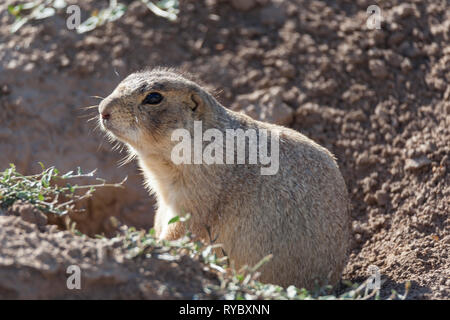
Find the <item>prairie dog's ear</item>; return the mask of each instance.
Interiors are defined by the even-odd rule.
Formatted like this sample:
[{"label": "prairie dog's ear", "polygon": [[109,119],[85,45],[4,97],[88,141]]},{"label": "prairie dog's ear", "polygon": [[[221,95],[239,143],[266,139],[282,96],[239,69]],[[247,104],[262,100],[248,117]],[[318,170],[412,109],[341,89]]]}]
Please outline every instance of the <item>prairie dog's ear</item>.
[{"label": "prairie dog's ear", "polygon": [[196,112],[203,111],[204,107],[204,101],[199,92],[195,91],[194,91],[190,94],[189,105],[190,107],[193,112]]}]

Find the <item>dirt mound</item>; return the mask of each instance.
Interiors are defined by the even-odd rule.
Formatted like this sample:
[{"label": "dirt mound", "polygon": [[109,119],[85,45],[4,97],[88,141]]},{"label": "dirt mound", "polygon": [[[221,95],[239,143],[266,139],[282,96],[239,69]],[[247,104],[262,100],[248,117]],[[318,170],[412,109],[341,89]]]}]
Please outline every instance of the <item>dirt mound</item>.
[{"label": "dirt mound", "polygon": [[[185,255],[170,261],[159,259],[155,254],[150,258],[139,257],[132,259],[127,257],[127,251],[123,245],[124,237],[96,239],[77,236],[67,231],[59,231],[55,225],[39,225],[29,222],[13,215],[5,215],[0,213],[0,245],[1,249],[0,262],[0,299],[190,299],[206,296],[203,290],[205,286],[218,283],[214,274],[203,270],[204,266]],[[75,274],[71,266],[80,267],[80,288],[73,287],[77,282],[69,277]],[[30,209],[22,207],[21,212]]]},{"label": "dirt mound", "polygon": [[[111,181],[119,181],[129,174],[126,191],[102,191],[90,202],[88,214],[79,220],[80,227],[90,234],[114,231],[107,218],[112,214],[126,224],[149,228],[152,222],[152,204],[144,189],[134,164],[117,169],[116,163],[120,158],[85,119],[81,107],[98,103],[91,96],[106,96],[124,75],[148,65],[177,66],[197,74],[226,106],[243,110],[255,117],[286,124],[306,134],[335,153],[349,189],[353,208],[353,250],[343,278],[354,280],[367,279],[369,264],[378,266],[384,281],[383,290],[401,289],[405,280],[412,280],[411,298],[450,298],[449,246],[450,180],[449,176],[450,134],[450,13],[447,1],[390,1],[379,6],[384,19],[379,30],[369,30],[366,25],[369,1],[246,1],[232,5],[222,1],[181,1],[179,21],[173,23],[156,17],[140,2],[132,2],[123,18],[99,28],[86,35],[80,35],[66,29],[64,14],[26,25],[16,34],[10,35],[7,27],[13,19],[5,10],[10,1],[0,5],[0,62],[0,105],[0,168],[13,161],[21,172],[32,172],[38,169],[37,160],[67,171],[79,166],[86,170],[99,169],[99,175]],[[96,5],[94,1],[84,1],[82,10],[92,10]]]}]

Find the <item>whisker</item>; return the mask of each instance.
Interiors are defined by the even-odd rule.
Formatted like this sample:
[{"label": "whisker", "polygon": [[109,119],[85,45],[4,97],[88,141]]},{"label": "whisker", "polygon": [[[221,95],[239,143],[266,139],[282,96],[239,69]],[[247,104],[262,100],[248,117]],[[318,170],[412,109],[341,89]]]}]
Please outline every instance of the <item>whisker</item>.
[{"label": "whisker", "polygon": [[106,98],[99,96],[90,96],[91,98],[102,99],[102,100]]},{"label": "whisker", "polygon": [[[105,134],[106,139],[111,143],[116,143],[117,141],[111,133],[107,132]],[[101,150],[100,149],[103,145],[104,140],[103,138],[100,142],[99,147],[98,145],[97,151]],[[100,127],[100,123],[97,123],[96,128],[98,128]]]},{"label": "whisker", "polygon": [[97,123],[93,129],[93,132],[97,132],[97,131],[101,130],[100,123],[101,122],[97,122]]},{"label": "whisker", "polygon": [[101,141],[100,139],[100,143],[97,149],[97,152],[100,151],[101,147],[102,148],[104,142],[103,138]]},{"label": "whisker", "polygon": [[93,106],[82,107],[79,109],[87,110],[91,109],[98,108],[98,105],[91,105]]},{"label": "whisker", "polygon": [[[82,114],[77,116],[77,118],[82,118],[80,119],[84,118],[93,117],[94,115],[93,113],[90,113],[86,114]],[[96,118],[97,116],[99,115],[95,113]]]},{"label": "whisker", "polygon": [[119,143],[116,142],[114,146],[112,148],[113,151],[117,151],[118,150],[120,146]]},{"label": "whisker", "polygon": [[136,154],[130,152],[128,155],[118,162],[118,166],[120,167],[124,166],[124,165],[129,163],[136,158]]},{"label": "whisker", "polygon": [[98,118],[98,115],[95,115],[95,116],[87,120],[87,122],[89,122]]}]

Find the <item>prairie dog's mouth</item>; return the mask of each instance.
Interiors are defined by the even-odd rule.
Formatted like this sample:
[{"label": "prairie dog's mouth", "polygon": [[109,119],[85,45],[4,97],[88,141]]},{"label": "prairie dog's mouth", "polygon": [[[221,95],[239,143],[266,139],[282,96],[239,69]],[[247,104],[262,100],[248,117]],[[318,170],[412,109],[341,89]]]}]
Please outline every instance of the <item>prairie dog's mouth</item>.
[{"label": "prairie dog's mouth", "polygon": [[133,126],[127,125],[124,126],[123,122],[118,122],[120,123],[115,122],[113,118],[105,119],[100,116],[99,120],[101,128],[106,132],[109,137],[119,141],[133,145],[137,144],[139,133],[138,128]]},{"label": "prairie dog's mouth", "polygon": [[101,125],[102,128],[106,131],[111,131],[115,128],[114,127],[112,123],[111,119],[106,119],[102,117],[102,115],[99,116],[99,121]]},{"label": "prairie dog's mouth", "polygon": [[106,132],[113,135],[119,131],[113,124],[114,123],[110,120],[112,119],[104,119],[100,114],[99,119],[99,121],[101,129]]}]

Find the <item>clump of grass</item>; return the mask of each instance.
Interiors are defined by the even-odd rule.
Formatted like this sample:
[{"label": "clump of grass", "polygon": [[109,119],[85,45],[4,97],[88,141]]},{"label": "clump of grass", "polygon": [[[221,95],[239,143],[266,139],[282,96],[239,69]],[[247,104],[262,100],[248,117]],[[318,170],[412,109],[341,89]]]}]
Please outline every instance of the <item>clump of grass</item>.
[{"label": "clump of grass", "polygon": [[[58,10],[66,9],[68,5],[65,0],[36,0],[8,6],[8,12],[15,17],[15,21],[11,27],[11,32],[15,33],[24,25],[30,21],[44,19],[55,15]],[[127,10],[127,6],[115,0],[110,0],[108,8],[92,11],[89,18],[76,27],[77,33],[85,33],[91,31],[105,23],[114,21],[122,17]],[[171,21],[177,21],[179,10],[179,0],[162,0],[155,3],[148,0],[138,0],[146,5],[148,9],[156,15],[167,19]]]},{"label": "clump of grass", "polygon": [[14,33],[20,29],[23,25],[32,20],[38,20],[47,18],[56,14],[56,10],[65,8],[67,5],[64,0],[47,0],[43,1],[32,1],[26,2],[16,5],[8,5],[8,12],[15,17],[15,21],[11,27],[11,32]]},{"label": "clump of grass", "polygon": [[[96,189],[102,187],[122,187],[125,180],[116,184],[107,184],[104,179],[94,177],[96,170],[88,173],[83,173],[80,167],[75,171],[71,171],[64,174],[60,174],[59,170],[54,167],[45,168],[41,162],[42,172],[34,175],[23,175],[17,171],[14,164],[10,164],[9,168],[0,173],[0,207],[6,209],[11,206],[15,201],[20,200],[34,205],[42,211],[48,213],[52,213],[58,215],[64,215],[74,208],[76,203],[91,196]],[[72,184],[72,181],[80,178],[92,178],[96,183],[85,185]]]},{"label": "clump of grass", "polygon": [[77,33],[85,33],[91,31],[100,26],[108,22],[111,22],[119,19],[125,14],[126,10],[126,6],[122,4],[117,2],[117,0],[110,0],[109,6],[106,8],[99,11],[95,10],[88,19],[76,27]]},{"label": "clump of grass", "polygon": [[156,15],[167,19],[171,21],[176,21],[178,17],[179,9],[179,1],[177,0],[166,0],[158,1],[156,4],[151,1],[147,0],[141,0],[148,8],[151,11]]},{"label": "clump of grass", "polygon": [[[228,265],[228,257],[218,257],[214,249],[221,246],[217,244],[206,244],[200,241],[194,241],[188,231],[183,238],[173,241],[159,240],[155,238],[154,228],[147,232],[125,227],[124,234],[124,246],[128,252],[127,258],[133,259],[139,256],[147,258],[151,257],[171,261],[179,260],[183,254],[198,259],[208,268],[217,274],[219,281],[219,285],[213,285],[203,288],[206,295],[212,295],[222,299],[235,300],[252,300],[259,299],[282,300],[331,300],[380,299],[379,290],[368,290],[368,280],[361,284],[344,283],[348,287],[343,294],[334,295],[331,286],[318,287],[312,291],[292,286],[286,288],[276,285],[263,283],[258,281],[259,269],[272,258],[270,255],[264,258],[254,266],[246,266],[236,271],[232,266]],[[394,291],[388,299],[405,299],[411,285],[407,283],[405,287],[405,294],[401,295]],[[181,218],[177,216],[168,223],[186,222],[190,217]],[[201,294],[197,298],[202,298]]]}]

